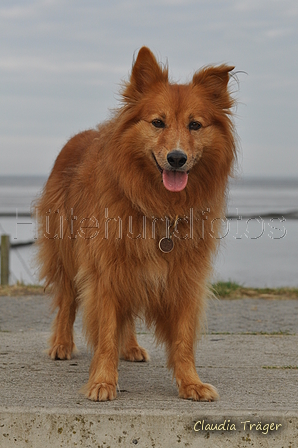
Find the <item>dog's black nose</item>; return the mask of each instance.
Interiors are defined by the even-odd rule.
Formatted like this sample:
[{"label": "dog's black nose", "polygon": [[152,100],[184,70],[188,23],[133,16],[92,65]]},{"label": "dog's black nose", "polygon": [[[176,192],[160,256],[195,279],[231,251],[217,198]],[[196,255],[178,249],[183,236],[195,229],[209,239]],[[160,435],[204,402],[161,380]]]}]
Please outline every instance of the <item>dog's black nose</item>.
[{"label": "dog's black nose", "polygon": [[180,168],[184,166],[187,160],[187,156],[183,151],[179,150],[172,150],[167,156],[167,160],[171,167],[176,168]]}]

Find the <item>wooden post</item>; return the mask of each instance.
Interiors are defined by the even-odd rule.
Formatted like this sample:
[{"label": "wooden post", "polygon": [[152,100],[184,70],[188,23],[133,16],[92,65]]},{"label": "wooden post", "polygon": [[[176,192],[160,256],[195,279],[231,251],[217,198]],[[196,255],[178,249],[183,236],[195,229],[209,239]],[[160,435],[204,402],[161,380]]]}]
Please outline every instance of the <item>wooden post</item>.
[{"label": "wooden post", "polygon": [[9,235],[1,235],[1,285],[5,285],[9,284],[9,260],[10,242]]}]

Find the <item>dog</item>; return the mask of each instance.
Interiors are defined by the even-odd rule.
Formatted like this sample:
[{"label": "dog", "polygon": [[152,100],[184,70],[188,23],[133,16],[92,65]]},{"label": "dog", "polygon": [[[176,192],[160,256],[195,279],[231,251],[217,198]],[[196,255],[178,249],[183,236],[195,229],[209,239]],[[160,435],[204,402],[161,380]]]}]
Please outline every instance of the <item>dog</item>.
[{"label": "dog", "polygon": [[50,175],[36,204],[38,211],[38,262],[40,269],[40,278],[53,294],[53,309],[58,309],[53,325],[49,354],[52,359],[70,359],[74,348],[73,325],[79,304],[83,309],[83,325],[87,341],[93,352],[88,381],[83,391],[90,400],[99,401],[115,399],[118,380],[118,365],[119,357],[129,361],[149,361],[148,353],[136,342],[135,317],[141,315],[149,328],[153,328],[157,341],[164,343],[167,351],[167,366],[173,371],[180,397],[197,401],[214,401],[219,397],[216,388],[200,380],[195,367],[195,350],[206,299],[210,293],[209,283],[214,259],[221,233],[222,220],[225,214],[227,185],[236,159],[236,148],[232,109],[235,103],[229,90],[229,83],[234,67],[226,65],[207,66],[196,72],[189,84],[176,84],[169,81],[167,65],[160,64],[148,47],[142,47],[133,63],[130,80],[123,84],[121,104],[110,119],[96,128],[82,132],[70,139],[58,156]]}]

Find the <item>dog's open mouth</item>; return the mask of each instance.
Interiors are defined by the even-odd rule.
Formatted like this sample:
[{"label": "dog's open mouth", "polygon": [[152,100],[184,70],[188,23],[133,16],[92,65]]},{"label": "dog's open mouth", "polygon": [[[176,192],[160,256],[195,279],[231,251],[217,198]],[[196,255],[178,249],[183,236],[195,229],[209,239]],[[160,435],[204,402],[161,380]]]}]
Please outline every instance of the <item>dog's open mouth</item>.
[{"label": "dog's open mouth", "polygon": [[177,192],[181,191],[186,187],[188,180],[188,172],[184,171],[172,170],[168,170],[162,169],[158,163],[154,154],[152,153],[153,157],[158,168],[162,175],[162,180],[164,185],[166,189],[172,192]]}]

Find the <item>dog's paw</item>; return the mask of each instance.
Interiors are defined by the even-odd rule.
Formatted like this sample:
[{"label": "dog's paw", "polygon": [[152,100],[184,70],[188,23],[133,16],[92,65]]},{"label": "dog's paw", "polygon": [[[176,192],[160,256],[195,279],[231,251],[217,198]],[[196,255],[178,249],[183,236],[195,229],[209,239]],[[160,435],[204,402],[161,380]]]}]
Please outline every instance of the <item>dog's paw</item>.
[{"label": "dog's paw", "polygon": [[86,397],[93,401],[104,401],[111,400],[115,399],[117,394],[116,391],[116,385],[104,383],[94,383],[90,386],[87,385],[87,387],[85,390]]},{"label": "dog's paw", "polygon": [[62,344],[55,344],[49,349],[48,353],[51,358],[51,359],[58,360],[70,360],[72,352],[76,350],[75,345],[73,344],[66,345]]},{"label": "dog's paw", "polygon": [[127,361],[128,361],[135,362],[133,361],[142,362],[146,362],[150,359],[148,354],[146,350],[143,348],[139,346],[134,346],[136,347],[131,347],[123,352],[121,354],[121,358]]},{"label": "dog's paw", "polygon": [[199,383],[195,384],[181,384],[179,388],[179,395],[181,398],[194,400],[195,401],[203,401],[210,402],[218,400],[219,396],[216,390],[212,385],[205,383]]}]

